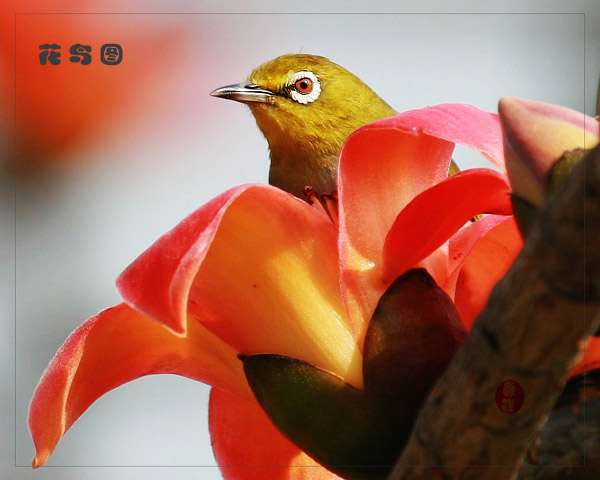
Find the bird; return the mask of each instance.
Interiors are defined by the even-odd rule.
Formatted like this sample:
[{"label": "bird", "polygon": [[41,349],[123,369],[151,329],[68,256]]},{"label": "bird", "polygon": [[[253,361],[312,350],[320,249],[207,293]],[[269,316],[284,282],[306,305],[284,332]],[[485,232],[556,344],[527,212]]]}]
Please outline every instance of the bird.
[{"label": "bird", "polygon": [[[341,66],[322,56],[306,54],[285,54],[264,63],[252,71],[245,82],[225,86],[213,90],[209,95],[244,103],[249,107],[260,129],[268,142],[270,153],[269,183],[306,201],[307,188],[319,194],[333,194],[336,190],[338,156],[346,139],[357,129],[371,122],[393,116],[398,113],[365,83],[355,75]],[[449,173],[459,170],[453,162]]]}]

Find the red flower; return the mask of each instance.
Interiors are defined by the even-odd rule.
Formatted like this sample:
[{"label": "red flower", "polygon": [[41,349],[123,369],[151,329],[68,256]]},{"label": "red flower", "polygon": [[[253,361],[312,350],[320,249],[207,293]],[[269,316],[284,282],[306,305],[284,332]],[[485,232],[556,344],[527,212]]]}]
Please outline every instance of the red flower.
[{"label": "red flower", "polygon": [[[65,342],[41,379],[30,407],[30,426],[37,452],[32,465],[43,465],[68,427],[103,393],[140,376],[159,373],[175,373],[214,385],[210,403],[210,425],[214,452],[226,478],[337,478],[279,433],[255,401],[237,355],[276,354],[299,359],[337,376],[360,390],[363,386],[362,357],[366,327],[381,296],[400,273],[417,266],[424,267],[453,300],[467,329],[484,304],[494,284],[503,275],[522,246],[511,211],[506,175],[485,169],[468,170],[446,178],[455,141],[476,149],[503,169],[501,132],[497,116],[466,105],[442,105],[404,113],[369,125],[352,134],[341,153],[339,175],[339,228],[322,212],[275,187],[251,184],[230,189],[190,215],[141,255],[118,279],[118,288],[125,302],[83,323]],[[467,221],[480,212],[491,214],[473,224]],[[312,469],[289,468],[312,464]],[[243,469],[242,465],[267,467]]]}]

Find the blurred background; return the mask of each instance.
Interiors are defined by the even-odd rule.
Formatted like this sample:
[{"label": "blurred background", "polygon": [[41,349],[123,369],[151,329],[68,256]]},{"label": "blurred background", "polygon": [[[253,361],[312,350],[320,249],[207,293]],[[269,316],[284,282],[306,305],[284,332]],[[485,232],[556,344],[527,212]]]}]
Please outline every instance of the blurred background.
[{"label": "blurred background", "polygon": [[[493,112],[502,96],[519,96],[560,104],[594,115],[599,72],[600,14],[595,1],[552,2],[468,2],[374,2],[367,11],[360,2],[265,2],[253,6],[240,2],[186,2],[132,1],[125,7],[118,2],[46,0],[2,3],[0,37],[0,195],[2,275],[1,308],[1,477],[9,479],[142,478],[221,478],[213,458],[207,431],[207,386],[176,376],[149,376],[116,389],[96,402],[64,437],[46,467],[32,472],[28,466],[34,452],[27,426],[27,412],[32,393],[48,362],[70,332],[86,319],[120,301],[113,283],[120,272],[157,238],[198,207],[233,185],[268,180],[268,147],[246,106],[209,97],[210,90],[244,80],[254,67],[281,54],[303,52],[326,56],[359,76],[399,111],[445,102],[464,102]],[[117,43],[123,47],[123,63],[111,67],[100,62],[99,51],[104,43]],[[61,44],[61,65],[39,64],[39,44]],[[78,43],[92,46],[92,64],[69,63],[69,46]],[[460,147],[454,156],[463,168],[488,165],[483,159]]]}]

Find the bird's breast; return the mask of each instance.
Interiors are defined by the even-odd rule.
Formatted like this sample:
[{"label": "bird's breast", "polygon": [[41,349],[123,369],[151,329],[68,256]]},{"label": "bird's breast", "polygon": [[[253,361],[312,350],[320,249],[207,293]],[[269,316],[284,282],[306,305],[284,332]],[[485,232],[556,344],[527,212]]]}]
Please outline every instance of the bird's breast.
[{"label": "bird's breast", "polygon": [[285,157],[286,156],[275,155],[271,151],[271,163],[269,177],[269,183],[277,187],[289,192],[305,201],[306,197],[304,192],[306,187],[311,187],[319,194],[332,194],[336,189],[337,163],[337,155],[331,155],[327,157],[316,157],[306,154],[304,156],[296,154]]}]

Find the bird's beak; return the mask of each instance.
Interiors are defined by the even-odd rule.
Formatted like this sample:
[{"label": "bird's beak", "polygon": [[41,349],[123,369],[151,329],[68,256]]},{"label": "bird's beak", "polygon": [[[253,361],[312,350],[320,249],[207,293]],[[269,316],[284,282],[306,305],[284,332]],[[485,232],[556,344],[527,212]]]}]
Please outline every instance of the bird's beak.
[{"label": "bird's beak", "polygon": [[269,90],[263,89],[258,85],[245,82],[226,86],[216,89],[210,93],[211,96],[223,98],[245,103],[253,102],[266,103],[272,103],[274,99],[275,93]]}]

